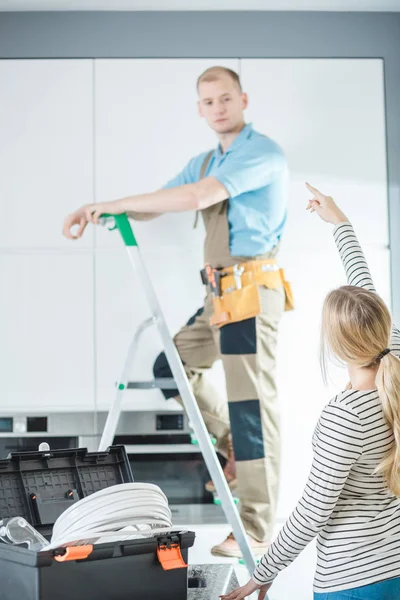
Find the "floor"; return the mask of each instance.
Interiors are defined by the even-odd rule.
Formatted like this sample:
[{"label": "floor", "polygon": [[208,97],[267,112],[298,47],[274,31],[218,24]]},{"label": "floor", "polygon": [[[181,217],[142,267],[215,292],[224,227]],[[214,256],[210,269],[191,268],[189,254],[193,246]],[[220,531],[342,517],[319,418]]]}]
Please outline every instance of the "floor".
[{"label": "floor", "polygon": [[[196,532],[196,543],[189,553],[189,563],[194,564],[231,563],[236,565],[236,574],[241,585],[249,580],[247,569],[238,563],[238,559],[228,559],[213,557],[210,552],[210,548],[224,539],[230,533],[230,527],[226,524],[220,507],[209,505],[200,509],[196,507],[187,514],[178,511],[173,522],[181,527]],[[292,564],[279,574],[268,595],[268,600],[313,600],[312,586],[315,564],[315,542],[310,544]],[[284,523],[277,523],[276,535]]]}]

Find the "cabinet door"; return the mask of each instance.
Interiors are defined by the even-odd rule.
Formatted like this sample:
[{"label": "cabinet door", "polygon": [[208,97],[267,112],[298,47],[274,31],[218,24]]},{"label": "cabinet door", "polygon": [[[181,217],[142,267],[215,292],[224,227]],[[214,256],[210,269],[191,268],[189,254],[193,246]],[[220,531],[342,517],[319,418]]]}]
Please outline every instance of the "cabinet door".
[{"label": "cabinet door", "polygon": [[[200,118],[197,111],[196,79],[205,69],[218,63],[238,70],[238,60],[211,60],[96,60],[95,71],[96,119],[96,184],[97,200],[104,201],[138,193],[156,190],[180,171],[192,157],[217,145],[215,135]],[[112,234],[99,228],[96,232],[96,273],[98,393],[100,406],[108,406],[114,392],[114,382],[118,379],[129,343],[135,329],[148,312],[140,286],[123,253],[118,251],[123,244],[116,233]],[[201,306],[204,294],[199,275],[202,262],[203,227],[193,229],[194,213],[167,214],[152,221],[133,224],[147,266],[172,334]],[[155,330],[146,334],[138,351],[138,362],[132,376],[141,379],[150,377],[152,364],[162,346]],[[171,403],[165,404],[159,392],[132,392],[126,396],[128,406],[175,408]]]},{"label": "cabinet door", "polygon": [[280,328],[278,366],[278,388],[282,412],[282,442],[283,464],[278,517],[283,518],[289,514],[302,491],[311,461],[311,436],[321,410],[331,397],[345,386],[348,380],[346,370],[333,366],[330,371],[331,379],[328,389],[323,385],[319,362],[319,335],[322,304],[327,292],[346,283],[343,268],[332,237],[332,227],[305,210],[310,195],[303,183],[307,181],[334,197],[354,224],[368,259],[377,289],[389,304],[390,292],[385,137],[385,123],[382,60],[240,60],[243,85],[249,96],[248,117],[256,129],[278,142],[288,158],[290,176],[288,218],[279,256],[279,260],[293,286],[296,310],[284,315]]},{"label": "cabinet door", "polygon": [[0,387],[1,411],[13,414],[19,412],[26,414],[59,411],[94,409],[93,296],[93,260],[90,252],[72,255],[35,253],[30,255],[4,252],[0,254],[0,329]]},{"label": "cabinet door", "polygon": [[90,229],[81,241],[73,243],[63,239],[61,232],[64,215],[82,203],[93,201],[93,62],[89,60],[12,60],[0,62],[0,190],[0,266],[1,288],[0,302],[1,372],[0,381],[2,409],[17,412],[35,412],[76,409],[94,409],[93,291],[93,238]]},{"label": "cabinet door", "polygon": [[[71,243],[61,236],[62,223],[66,214],[80,205],[93,201],[93,84],[92,77],[93,63],[89,60],[2,60],[0,64],[0,242],[0,248],[31,248],[70,247]],[[88,231],[86,236],[74,246],[90,247],[92,243],[92,232]]]}]

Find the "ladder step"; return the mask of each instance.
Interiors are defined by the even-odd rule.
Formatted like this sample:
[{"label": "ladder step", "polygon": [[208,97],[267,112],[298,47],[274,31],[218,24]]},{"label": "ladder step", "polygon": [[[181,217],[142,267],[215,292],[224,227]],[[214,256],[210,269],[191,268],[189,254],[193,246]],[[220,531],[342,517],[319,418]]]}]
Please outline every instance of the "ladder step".
[{"label": "ladder step", "polygon": [[[199,443],[194,433],[191,433],[190,436],[191,440],[191,444],[196,445],[200,444]],[[217,441],[215,437],[211,434],[209,434],[210,439],[213,445],[215,446]]]},{"label": "ladder step", "polygon": [[[222,506],[222,503],[219,497],[215,496],[214,497],[213,502],[215,505]],[[239,499],[235,497],[233,497],[233,500],[236,505],[238,505],[239,501]]]},{"label": "ladder step", "polygon": [[[240,563],[238,564],[244,565],[246,564],[243,558],[240,558],[238,562]],[[258,565],[260,563],[260,559],[258,558],[256,558],[255,561]]]},{"label": "ladder step", "polygon": [[177,389],[177,384],[173,378],[157,378],[157,379],[146,381],[131,381],[127,383],[127,389]]}]

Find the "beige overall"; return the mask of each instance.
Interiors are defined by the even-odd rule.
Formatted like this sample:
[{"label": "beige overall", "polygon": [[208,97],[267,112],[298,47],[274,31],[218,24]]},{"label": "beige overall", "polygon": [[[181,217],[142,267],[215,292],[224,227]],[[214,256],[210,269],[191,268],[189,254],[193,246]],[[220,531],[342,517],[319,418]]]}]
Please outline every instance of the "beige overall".
[{"label": "beige overall", "polygon": [[[279,412],[275,379],[278,326],[284,309],[285,297],[283,286],[275,289],[260,286],[261,314],[251,319],[225,325],[219,329],[209,325],[213,309],[211,293],[207,294],[204,305],[175,336],[174,341],[183,362],[208,431],[217,438],[217,450],[226,455],[228,437],[231,432],[236,462],[237,476],[236,493],[240,501],[240,513],[246,532],[258,541],[270,541],[273,531],[279,484],[280,452]],[[234,257],[230,254],[227,212],[229,199],[201,211],[206,231],[204,255],[205,261],[215,267],[227,267],[253,259],[274,258],[277,249],[261,257]],[[226,380],[228,404],[204,375],[217,359],[222,359]],[[156,376],[168,376],[165,363],[165,356],[161,355],[156,362],[154,372]],[[205,172],[211,153],[204,162],[201,177]],[[166,397],[175,397],[176,391],[165,392]]]}]

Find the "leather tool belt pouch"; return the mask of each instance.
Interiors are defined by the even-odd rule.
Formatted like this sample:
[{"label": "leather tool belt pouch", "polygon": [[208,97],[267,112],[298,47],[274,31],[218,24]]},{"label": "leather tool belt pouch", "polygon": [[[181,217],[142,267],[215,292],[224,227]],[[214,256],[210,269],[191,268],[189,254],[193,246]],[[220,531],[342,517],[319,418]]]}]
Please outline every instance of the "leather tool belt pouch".
[{"label": "leather tool belt pouch", "polygon": [[282,283],[284,288],[285,294],[285,311],[289,311],[294,310],[295,306],[294,304],[294,300],[292,286],[290,282],[286,280],[284,270],[280,269]]},{"label": "leather tool belt pouch", "polygon": [[[248,261],[225,269],[217,270],[213,269],[211,278],[213,283],[210,287],[212,294],[214,312],[210,320],[210,324],[219,327],[229,323],[233,323],[252,318],[260,314],[262,310],[259,289],[260,285],[272,289],[278,289],[283,286],[285,294],[285,311],[292,310],[294,306],[291,284],[285,278],[284,271],[278,267],[275,259],[260,260]],[[210,284],[209,278],[210,266],[202,272],[203,283]]]}]

